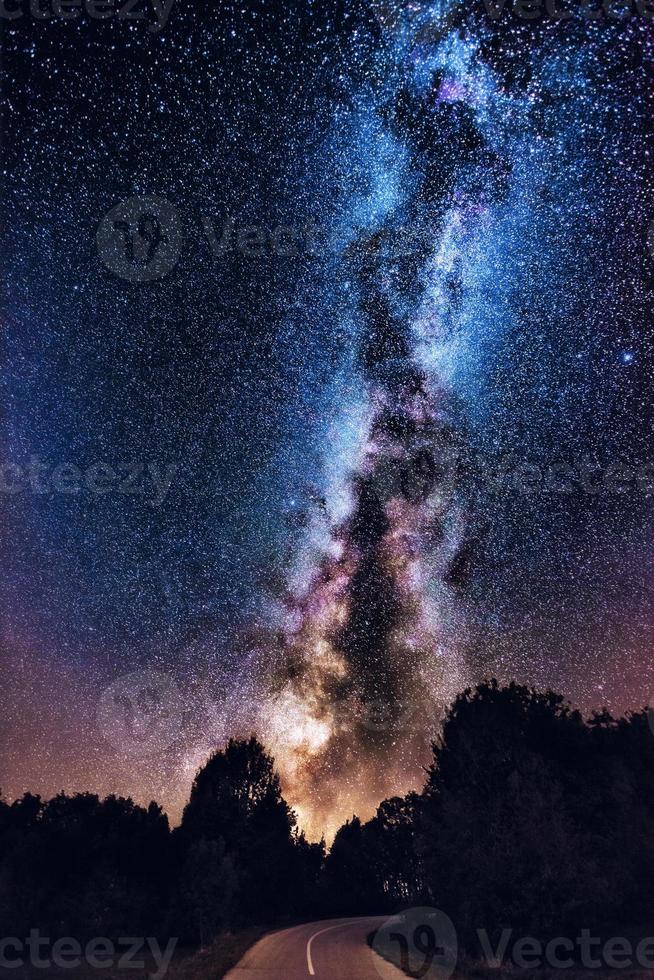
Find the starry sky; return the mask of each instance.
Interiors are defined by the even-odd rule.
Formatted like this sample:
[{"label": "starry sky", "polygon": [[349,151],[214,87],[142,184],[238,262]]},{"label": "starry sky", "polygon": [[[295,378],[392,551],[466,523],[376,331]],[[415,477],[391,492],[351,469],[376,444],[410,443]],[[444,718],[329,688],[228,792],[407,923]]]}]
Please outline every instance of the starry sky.
[{"label": "starry sky", "polygon": [[508,5],[495,19],[481,0],[401,3],[391,0],[176,2],[162,27],[149,6],[138,20],[23,16],[3,23],[3,258],[0,590],[2,789],[7,796],[87,789],[158,799],[176,821],[198,764],[229,735],[254,731],[274,751],[288,797],[312,835],[330,834],[353,810],[366,817],[382,797],[420,786],[439,718],[459,689],[490,675],[558,689],[586,712],[604,705],[618,713],[650,701],[654,522],[653,364],[654,228],[654,24],[633,6],[597,17],[522,19]]}]

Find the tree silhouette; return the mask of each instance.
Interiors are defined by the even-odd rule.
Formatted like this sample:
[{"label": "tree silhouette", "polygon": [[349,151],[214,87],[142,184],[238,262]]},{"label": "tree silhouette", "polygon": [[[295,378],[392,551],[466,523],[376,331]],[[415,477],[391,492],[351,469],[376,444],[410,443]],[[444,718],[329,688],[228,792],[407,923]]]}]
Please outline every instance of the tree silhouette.
[{"label": "tree silhouette", "polygon": [[246,741],[230,740],[225,750],[216,751],[196,775],[188,803],[183,813],[182,828],[184,834],[193,838],[210,840],[222,837],[229,848],[240,843],[243,833],[264,813],[288,836],[295,822],[289,807],[282,798],[279,778],[274,770],[274,762],[254,736]]},{"label": "tree silhouette", "polygon": [[280,780],[274,769],[274,762],[254,736],[244,741],[230,740],[225,750],[216,751],[196,776],[179,832],[183,852],[200,840],[224,843],[226,853],[232,859],[237,878],[236,913],[239,921],[271,921],[291,911],[297,904],[298,895],[306,891],[306,874],[311,875],[305,860],[316,865],[316,853],[308,847],[303,837],[294,833],[296,818],[281,795]]},{"label": "tree silhouette", "polygon": [[231,922],[237,885],[237,877],[231,857],[226,855],[224,840],[208,841],[201,839],[190,846],[182,870],[180,883],[182,902],[189,919],[188,925],[202,948],[223,928]]},{"label": "tree silhouette", "polygon": [[0,894],[0,914],[4,934],[27,934],[30,928],[39,928],[48,935],[72,935],[81,940],[95,935],[158,934],[161,930],[167,906],[168,821],[156,803],[145,809],[134,804],[132,800],[111,796],[102,801],[94,794],[59,795],[46,803],[28,794],[9,807],[0,809],[0,878],[5,886]]},{"label": "tree silhouette", "polygon": [[652,909],[652,889],[654,814],[653,769],[647,769],[646,761],[654,762],[654,745],[643,714],[616,723],[606,712],[587,723],[558,694],[537,692],[515,684],[502,688],[494,680],[458,696],[448,716],[434,753],[416,829],[416,847],[423,862],[431,899],[453,917],[466,941],[480,925],[499,930],[506,925],[530,935],[572,934],[581,927],[597,928],[642,918],[645,909]]}]

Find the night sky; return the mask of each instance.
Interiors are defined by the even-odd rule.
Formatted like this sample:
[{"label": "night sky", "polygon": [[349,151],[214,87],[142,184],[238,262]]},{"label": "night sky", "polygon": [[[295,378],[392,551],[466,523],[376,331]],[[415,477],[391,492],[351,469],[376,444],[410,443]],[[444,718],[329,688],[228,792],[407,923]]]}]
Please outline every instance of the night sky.
[{"label": "night sky", "polygon": [[158,799],[176,821],[198,765],[230,735],[255,732],[274,752],[289,799],[314,837],[332,830],[354,811],[366,817],[382,797],[419,787],[440,716],[458,691],[488,675],[558,689],[584,710],[640,707],[652,698],[654,547],[653,333],[654,261],[654,22],[644,12],[612,10],[613,17],[522,20],[508,7],[494,20],[481,0],[401,6],[390,2],[176,2],[161,30],[150,6],[141,20],[24,17],[3,21],[4,75],[3,315],[1,544],[2,754],[0,785],[7,796],[88,789]]}]

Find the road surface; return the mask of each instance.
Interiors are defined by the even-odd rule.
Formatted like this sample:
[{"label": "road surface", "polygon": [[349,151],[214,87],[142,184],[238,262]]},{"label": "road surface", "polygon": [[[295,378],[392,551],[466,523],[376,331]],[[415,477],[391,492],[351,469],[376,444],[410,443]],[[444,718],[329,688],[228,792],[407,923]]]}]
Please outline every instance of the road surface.
[{"label": "road surface", "polygon": [[407,980],[405,974],[372,952],[367,943],[367,936],[384,922],[387,916],[328,920],[305,924],[266,935],[249,950],[238,964],[227,975],[225,980],[306,980],[313,976],[327,980]]}]

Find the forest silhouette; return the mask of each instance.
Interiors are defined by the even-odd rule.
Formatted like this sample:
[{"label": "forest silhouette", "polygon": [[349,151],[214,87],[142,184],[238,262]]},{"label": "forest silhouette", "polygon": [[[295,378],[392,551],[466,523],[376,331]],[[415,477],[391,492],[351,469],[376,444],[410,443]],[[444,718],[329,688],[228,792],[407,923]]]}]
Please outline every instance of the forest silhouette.
[{"label": "forest silhouette", "polygon": [[188,946],[205,947],[217,934],[255,924],[273,925],[323,916],[389,913],[414,905],[430,905],[446,911],[456,925],[461,945],[471,947],[478,927],[497,934],[506,926],[532,936],[571,935],[580,928],[600,929],[645,921],[654,907],[654,740],[647,708],[616,720],[603,710],[586,721],[557,694],[489,681],[459,695],[444,721],[422,791],[383,801],[367,823],[354,816],[338,830],[330,850],[306,839],[283,795],[273,760],[256,738],[231,742],[211,756],[196,776],[180,826],[172,830],[160,806],[153,802],[146,809],[123,797],[61,794],[46,802],[30,793],[10,804],[0,799],[0,930],[5,937],[25,935],[35,928],[52,937],[141,936],[177,937]]}]

